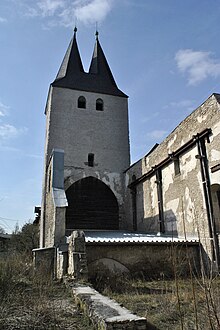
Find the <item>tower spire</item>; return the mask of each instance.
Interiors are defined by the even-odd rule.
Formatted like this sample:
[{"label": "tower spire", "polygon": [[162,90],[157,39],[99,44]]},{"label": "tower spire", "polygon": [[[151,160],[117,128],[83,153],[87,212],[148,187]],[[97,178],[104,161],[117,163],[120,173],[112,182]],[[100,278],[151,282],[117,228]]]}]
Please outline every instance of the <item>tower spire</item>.
[{"label": "tower spire", "polygon": [[76,38],[77,27],[75,26],[74,30],[74,34],[72,39],[67,50],[62,63],[59,70],[56,78],[53,84],[55,85],[62,80],[62,83],[70,82],[73,78],[74,79],[82,73],[84,73],[84,71],[79,51],[77,43]]},{"label": "tower spire", "polygon": [[99,80],[100,78],[106,86],[107,85],[110,87],[118,88],[117,87],[111,71],[103,51],[100,44],[98,37],[98,33],[97,29],[95,34],[96,38],[96,41],[92,58],[89,71],[90,74],[95,74],[99,76]]},{"label": "tower spire", "polygon": [[95,31],[96,40],[98,40],[99,33],[98,30],[98,24],[96,20],[96,33]]},{"label": "tower spire", "polygon": [[60,87],[79,90],[93,92],[103,93],[125,97],[127,97],[123,92],[119,90],[117,86],[109,66],[102,49],[98,38],[99,34],[97,28],[95,34],[96,38],[94,50],[88,74],[84,71],[83,66],[78,48],[76,37],[77,32],[77,28],[75,24],[73,37],[70,43],[65,55],[62,63],[55,80],[51,85],[55,87]]}]

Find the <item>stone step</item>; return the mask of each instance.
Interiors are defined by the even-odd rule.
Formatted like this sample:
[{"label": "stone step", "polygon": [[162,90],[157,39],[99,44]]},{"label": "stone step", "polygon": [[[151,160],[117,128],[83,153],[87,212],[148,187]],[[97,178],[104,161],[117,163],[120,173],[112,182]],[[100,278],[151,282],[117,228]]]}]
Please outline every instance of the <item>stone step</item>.
[{"label": "stone step", "polygon": [[96,329],[115,330],[120,330],[124,329],[131,330],[143,330],[148,329],[147,322],[146,318],[137,316],[116,302],[116,301],[102,295],[90,286],[82,285],[75,285],[72,287],[76,302],[81,309],[83,309],[91,320]]}]

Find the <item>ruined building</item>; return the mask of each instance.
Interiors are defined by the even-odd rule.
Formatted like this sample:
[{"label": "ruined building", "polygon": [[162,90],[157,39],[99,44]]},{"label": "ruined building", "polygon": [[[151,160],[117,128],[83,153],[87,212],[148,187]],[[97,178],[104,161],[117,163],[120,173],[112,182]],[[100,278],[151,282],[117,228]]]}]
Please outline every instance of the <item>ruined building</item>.
[{"label": "ruined building", "polygon": [[200,241],[205,254],[209,261],[213,262],[218,270],[219,264],[220,213],[220,94],[213,94],[207,100],[176,127],[173,131],[160,145],[156,145],[150,152],[127,170],[128,184],[132,196],[127,198],[129,202],[128,211],[133,218],[134,228],[152,234],[158,232],[176,237],[185,237],[188,242],[193,237]]},{"label": "ruined building", "polygon": [[[220,196],[220,95],[214,94],[188,117],[159,145],[154,146],[142,159],[130,166],[130,156],[128,122],[128,97],[117,86],[99,41],[97,32],[95,45],[89,72],[84,71],[77,44],[76,29],[55,80],[50,86],[46,107],[46,131],[44,177],[40,225],[40,249],[35,250],[35,259],[51,258],[60,278],[71,268],[74,276],[74,261],[77,253],[78,262],[91,272],[99,266],[130,272],[164,272],[171,267],[169,262],[171,246],[182,247],[178,252],[182,257],[186,254],[183,246],[188,249],[190,257],[198,267],[202,255],[207,265],[210,261],[217,270],[219,262]],[[74,239],[79,236],[85,246],[78,249],[74,246]],[[84,231],[85,237],[81,232],[71,235],[76,230]]]}]

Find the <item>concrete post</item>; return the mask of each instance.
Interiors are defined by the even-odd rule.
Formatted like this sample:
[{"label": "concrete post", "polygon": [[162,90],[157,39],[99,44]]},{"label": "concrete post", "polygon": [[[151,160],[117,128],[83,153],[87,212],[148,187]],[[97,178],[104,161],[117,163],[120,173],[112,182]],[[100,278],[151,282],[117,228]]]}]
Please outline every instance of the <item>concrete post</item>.
[{"label": "concrete post", "polygon": [[70,237],[68,242],[69,244],[68,254],[69,258],[68,269],[68,274],[77,280],[83,280],[87,281],[88,277],[87,257],[86,256],[85,236],[83,231],[78,230],[74,231],[73,231]]}]

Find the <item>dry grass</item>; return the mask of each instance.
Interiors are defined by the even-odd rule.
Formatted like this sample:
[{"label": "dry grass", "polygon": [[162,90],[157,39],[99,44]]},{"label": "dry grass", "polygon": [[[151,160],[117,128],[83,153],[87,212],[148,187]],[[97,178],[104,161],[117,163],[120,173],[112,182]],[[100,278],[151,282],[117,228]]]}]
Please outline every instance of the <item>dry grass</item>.
[{"label": "dry grass", "polygon": [[28,329],[32,330],[59,329],[74,329],[79,330],[92,328],[88,321],[78,310],[69,292],[64,285],[55,282],[49,277],[44,274],[33,275],[31,260],[24,255],[14,254],[10,254],[4,258],[0,258],[0,294],[1,298],[0,303],[0,329]]},{"label": "dry grass", "polygon": [[220,310],[220,277],[211,279],[206,278],[205,282],[201,279],[194,278],[192,282],[190,279],[166,280],[151,281],[137,280],[128,280],[122,279],[110,280],[106,282],[99,281],[98,286],[96,282],[96,288],[101,289],[102,293],[109,296],[139,315],[146,317],[148,321],[159,329],[181,329],[192,330],[196,329],[207,330],[212,329],[219,330]]},{"label": "dry grass", "polygon": [[[165,329],[210,330],[220,330],[220,277],[207,277],[199,278],[193,277],[193,280],[176,278],[176,280],[166,280],[162,278],[156,281],[134,280],[122,278],[108,279],[106,282],[106,278],[96,278],[95,287],[104,294],[110,296],[129,309],[141,316],[145,316],[149,322],[161,330]],[[32,260],[27,255],[11,253],[0,258],[0,329],[28,329],[32,330],[58,329],[91,330],[92,327],[88,320],[78,310],[68,289],[63,285],[54,281],[43,272],[37,275],[33,275],[32,264]]]}]

